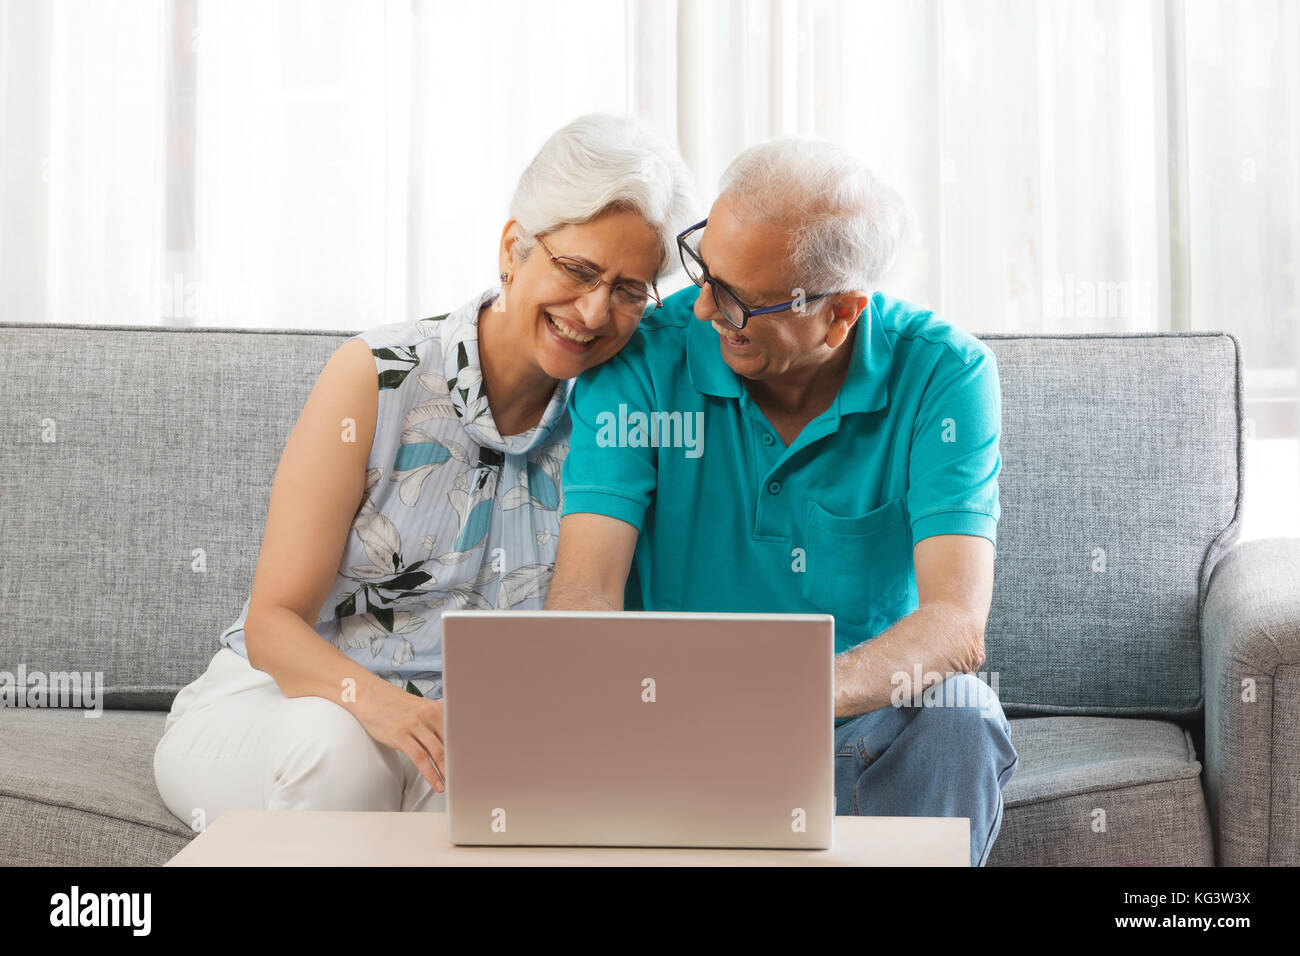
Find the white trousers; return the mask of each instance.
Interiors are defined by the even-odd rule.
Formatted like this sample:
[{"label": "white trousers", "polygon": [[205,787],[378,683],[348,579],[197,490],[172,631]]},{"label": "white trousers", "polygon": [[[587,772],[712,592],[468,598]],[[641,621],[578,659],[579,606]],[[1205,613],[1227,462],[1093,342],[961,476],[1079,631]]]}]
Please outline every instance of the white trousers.
[{"label": "white trousers", "polygon": [[344,706],[319,697],[286,698],[270,675],[254,668],[237,652],[222,646],[203,675],[180,691],[175,699],[154,757],[156,785],[168,810],[198,831],[229,809],[365,810],[376,811],[445,811],[445,793],[436,793],[405,754],[376,742]]}]

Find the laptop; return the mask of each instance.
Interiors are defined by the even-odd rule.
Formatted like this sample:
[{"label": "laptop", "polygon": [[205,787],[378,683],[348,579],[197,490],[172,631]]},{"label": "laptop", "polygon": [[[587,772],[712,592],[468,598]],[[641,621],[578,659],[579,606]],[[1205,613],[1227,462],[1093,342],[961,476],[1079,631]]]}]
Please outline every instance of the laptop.
[{"label": "laptop", "polygon": [[833,619],[830,615],[627,612],[449,611],[442,616],[446,801],[452,844],[826,849],[830,846],[833,816]]}]

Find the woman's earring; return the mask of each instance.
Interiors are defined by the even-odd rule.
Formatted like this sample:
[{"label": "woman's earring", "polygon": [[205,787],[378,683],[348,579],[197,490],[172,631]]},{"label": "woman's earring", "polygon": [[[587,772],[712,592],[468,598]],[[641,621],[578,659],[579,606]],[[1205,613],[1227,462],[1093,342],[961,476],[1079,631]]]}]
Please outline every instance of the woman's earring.
[{"label": "woman's earring", "polygon": [[502,288],[500,294],[495,297],[492,304],[492,311],[500,313],[505,312],[506,306],[505,300],[506,296],[505,286],[511,276],[506,272],[500,272],[499,276]]}]

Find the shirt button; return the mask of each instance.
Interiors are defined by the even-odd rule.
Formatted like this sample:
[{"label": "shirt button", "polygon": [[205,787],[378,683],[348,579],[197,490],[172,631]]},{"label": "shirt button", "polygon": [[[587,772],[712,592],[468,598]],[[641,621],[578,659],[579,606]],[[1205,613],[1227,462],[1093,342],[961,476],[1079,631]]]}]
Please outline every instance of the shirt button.
[{"label": "shirt button", "polygon": [[768,486],[769,494],[776,495],[780,493],[782,486],[779,481],[771,481]]},{"label": "shirt button", "polygon": [[761,438],[762,444],[769,446],[773,445],[775,440],[772,434],[764,433]]}]

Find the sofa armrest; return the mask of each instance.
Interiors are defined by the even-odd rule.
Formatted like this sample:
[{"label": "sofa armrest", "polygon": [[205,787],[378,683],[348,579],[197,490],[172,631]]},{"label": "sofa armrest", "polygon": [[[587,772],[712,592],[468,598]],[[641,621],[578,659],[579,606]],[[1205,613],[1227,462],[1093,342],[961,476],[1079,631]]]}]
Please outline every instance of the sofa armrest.
[{"label": "sofa armrest", "polygon": [[1201,628],[1205,697],[1205,782],[1208,807],[1215,834],[1217,862],[1221,865],[1300,865],[1300,537],[1247,541],[1228,552],[1214,569],[1207,592]]}]

